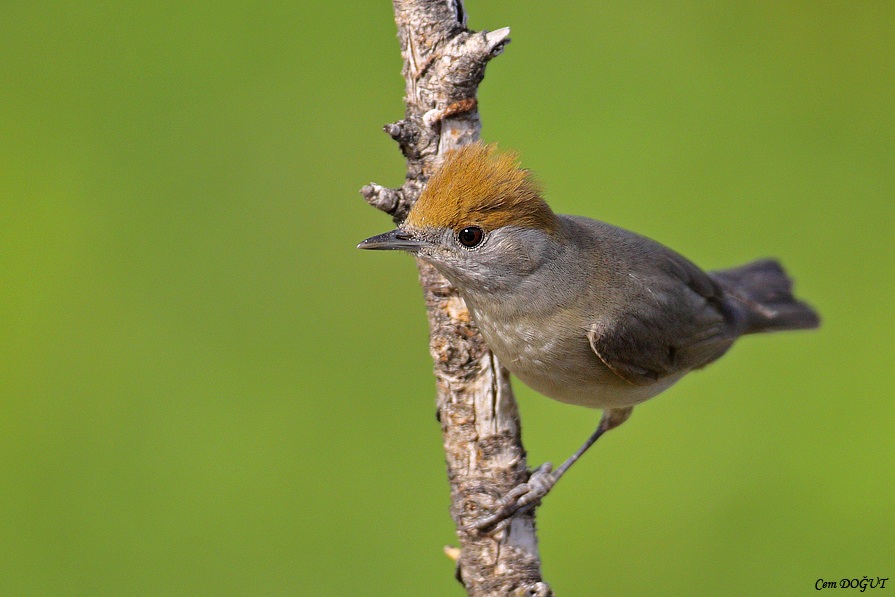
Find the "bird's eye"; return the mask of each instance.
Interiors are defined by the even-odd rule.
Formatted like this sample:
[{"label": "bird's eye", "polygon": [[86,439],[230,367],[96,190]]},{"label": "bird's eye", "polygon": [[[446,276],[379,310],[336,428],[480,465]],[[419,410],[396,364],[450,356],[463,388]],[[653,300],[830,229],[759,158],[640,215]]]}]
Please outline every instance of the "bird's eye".
[{"label": "bird's eye", "polygon": [[461,245],[468,248],[472,248],[478,246],[482,241],[484,237],[484,233],[482,229],[474,226],[463,228],[458,234],[458,239]]}]

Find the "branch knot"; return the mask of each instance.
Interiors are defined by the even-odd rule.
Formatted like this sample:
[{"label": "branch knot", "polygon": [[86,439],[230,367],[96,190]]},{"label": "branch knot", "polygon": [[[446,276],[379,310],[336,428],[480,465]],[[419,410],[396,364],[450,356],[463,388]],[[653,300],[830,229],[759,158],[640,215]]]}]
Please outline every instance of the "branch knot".
[{"label": "branch knot", "polygon": [[371,183],[361,188],[360,192],[367,202],[374,207],[390,215],[395,216],[403,204],[403,191],[400,189],[393,189],[382,186],[375,183]]}]

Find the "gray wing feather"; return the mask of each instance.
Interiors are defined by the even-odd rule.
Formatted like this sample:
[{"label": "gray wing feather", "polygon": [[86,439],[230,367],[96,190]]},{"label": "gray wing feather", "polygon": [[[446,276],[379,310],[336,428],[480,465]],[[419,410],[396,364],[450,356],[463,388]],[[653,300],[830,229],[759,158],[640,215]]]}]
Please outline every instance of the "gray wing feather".
[{"label": "gray wing feather", "polygon": [[647,385],[666,377],[702,367],[722,356],[737,337],[726,317],[724,292],[712,278],[685,258],[661,245],[655,244],[662,249],[658,254],[652,252],[649,271],[627,272],[630,281],[625,284],[625,300],[616,302],[612,315],[594,322],[587,335],[591,347],[600,360],[621,378],[635,385]]}]

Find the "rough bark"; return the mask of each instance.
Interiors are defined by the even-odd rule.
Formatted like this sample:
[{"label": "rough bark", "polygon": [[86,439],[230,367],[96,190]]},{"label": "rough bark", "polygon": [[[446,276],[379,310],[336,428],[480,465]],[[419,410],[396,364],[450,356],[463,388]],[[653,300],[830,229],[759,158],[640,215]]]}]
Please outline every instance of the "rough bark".
[{"label": "rough bark", "polygon": [[[451,515],[457,527],[461,549],[456,574],[470,595],[553,595],[549,586],[542,581],[535,529],[534,508],[516,514],[504,528],[490,534],[464,530],[464,526],[491,511],[499,499],[517,485],[527,481],[529,475],[515,400],[510,386],[508,373],[485,345],[457,291],[434,268],[420,261],[418,266],[430,324],[430,346],[437,384],[437,409],[442,428],[451,493]],[[393,0],[404,66],[405,87],[405,119],[383,127],[397,142],[408,161],[405,184],[397,190],[371,184],[360,190],[368,202],[401,223],[446,152],[477,139],[481,128],[475,95],[488,61],[500,53],[508,42],[509,28],[478,32],[468,30],[462,0]]]}]

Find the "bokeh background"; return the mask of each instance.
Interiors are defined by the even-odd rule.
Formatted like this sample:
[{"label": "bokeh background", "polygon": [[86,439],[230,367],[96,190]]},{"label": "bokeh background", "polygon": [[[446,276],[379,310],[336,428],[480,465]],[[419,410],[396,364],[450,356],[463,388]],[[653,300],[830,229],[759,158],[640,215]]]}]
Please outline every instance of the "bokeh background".
[{"label": "bokeh background", "polygon": [[[360,252],[355,243],[392,225],[357,194],[366,182],[400,185],[404,160],[380,126],[403,116],[401,64],[390,2],[5,2],[0,30],[0,595],[460,595],[442,546],[454,542],[422,303],[411,258]],[[727,357],[638,409],[630,422],[601,441],[547,499],[539,515],[544,574],[560,594],[797,594],[813,592],[817,578],[895,577],[895,428],[893,356],[895,269],[895,5],[891,2],[578,2],[528,3],[469,0],[470,28],[512,27],[512,44],[489,67],[480,95],[485,139],[516,149],[542,180],[555,210],[600,218],[656,238],[708,268],[731,266],[761,256],[779,256],[825,319],[822,331],[745,339]],[[587,436],[599,413],[552,402],[516,383],[530,462],[561,461]]]}]

